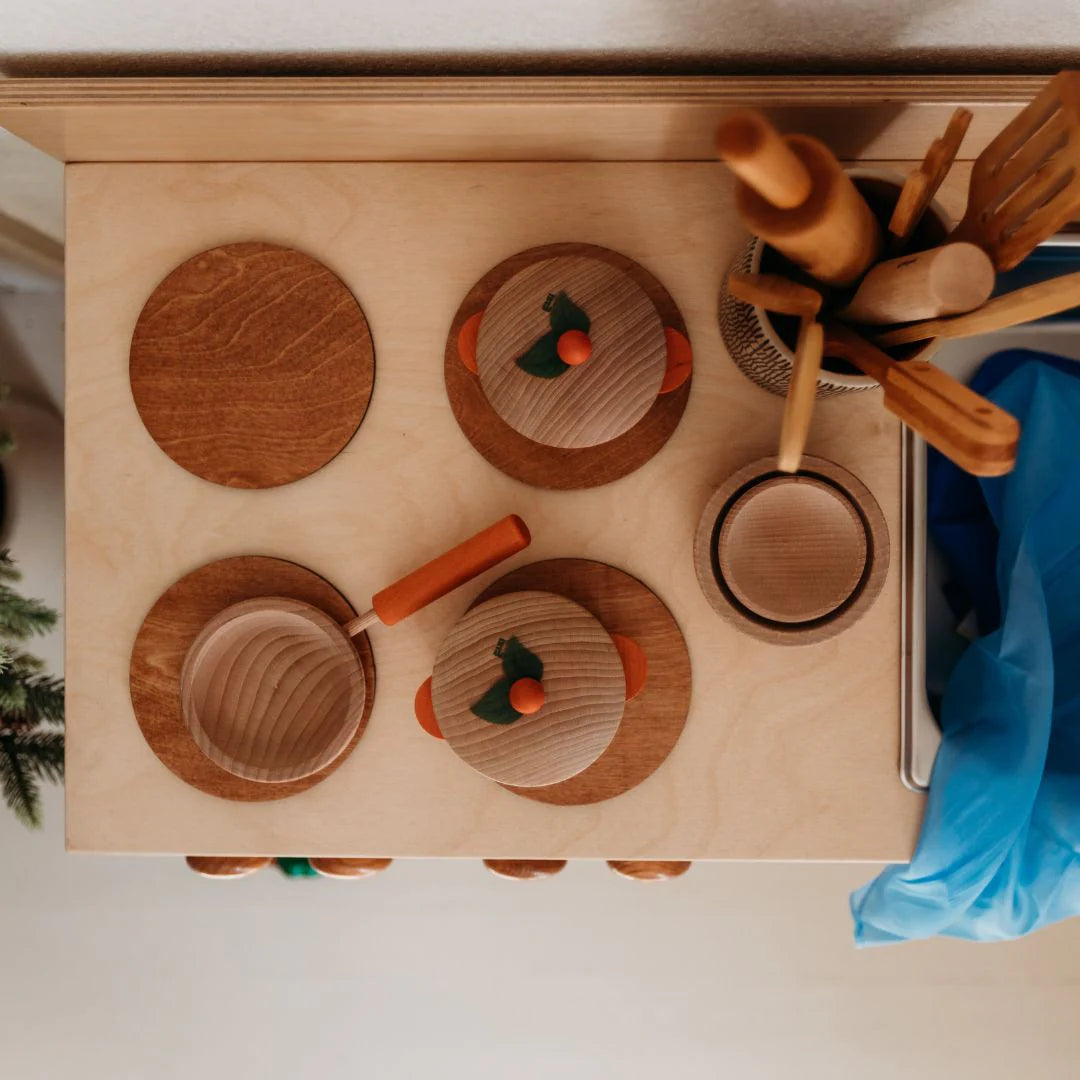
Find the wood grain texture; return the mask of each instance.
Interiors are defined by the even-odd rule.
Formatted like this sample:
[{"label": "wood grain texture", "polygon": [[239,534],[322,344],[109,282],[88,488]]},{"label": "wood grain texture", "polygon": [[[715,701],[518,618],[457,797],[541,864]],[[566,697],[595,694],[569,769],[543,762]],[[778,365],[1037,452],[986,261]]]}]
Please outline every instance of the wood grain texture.
[{"label": "wood grain texture", "polygon": [[311,256],[269,243],[238,243],[203,251],[182,263],[156,287],[143,307],[131,339],[130,366],[131,389],[139,414],[152,438],[176,463],[207,480],[234,487],[263,488],[289,483],[311,474],[337,455],[352,437],[365,415],[374,382],[374,351],[367,323],[359,304],[339,278]]},{"label": "wood grain texture", "polygon": [[1080,71],[1062,71],[1047,83],[1020,114],[1011,120],[978,156],[972,166],[967,208],[951,239],[974,242],[989,254],[997,271],[1008,270],[1020,263],[1034,248],[1075,218],[1080,209]]},{"label": "wood grain texture", "polygon": [[792,209],[804,203],[812,194],[812,178],[800,159],[790,148],[779,133],[758,110],[737,110],[722,117],[716,133],[716,151],[741,181],[774,206],[783,209]]},{"label": "wood grain texture", "polygon": [[[749,634],[771,644],[804,645],[822,642],[852,627],[865,614],[881,592],[891,557],[888,526],[877,502],[860,480],[833,462],[807,455],[797,477],[777,473],[771,459],[758,460],[733,473],[712,495],[701,515],[694,541],[694,561],[700,587],[714,610]],[[828,607],[828,614],[789,624],[760,614],[742,602],[731,588],[719,563],[720,537],[728,515],[748,493],[774,479],[789,484],[802,476],[833,487],[850,501],[861,522],[866,552],[862,572],[845,600],[833,607],[830,600],[847,589],[848,574],[831,569],[828,549],[809,552],[811,537],[800,536],[798,549],[787,547],[783,537],[779,538],[788,558],[788,571],[794,580],[799,572],[797,552],[807,548],[810,565],[820,562],[829,572],[819,592],[817,586],[803,598]],[[758,577],[749,593],[765,606],[792,614],[791,601]],[[810,508],[821,511],[820,491],[806,487]],[[849,556],[860,548],[856,538],[849,534],[844,537]],[[769,513],[766,522],[770,535],[779,532],[772,524],[778,519]],[[783,511],[780,507],[779,528],[783,526]]]},{"label": "wood grain texture", "polygon": [[828,616],[849,598],[864,574],[867,555],[867,538],[860,515],[847,496],[836,488],[813,477],[794,475],[769,479],[747,488],[728,508],[718,531],[716,560],[725,583],[739,603],[769,622],[803,623]]},{"label": "wood grain texture", "polygon": [[975,115],[963,151],[973,157],[1046,83],[1046,76],[738,76],[640,77],[594,76],[523,77],[181,78],[13,78],[0,81],[0,124],[51,155],[66,161],[317,161],[705,161],[715,160],[714,138],[717,119],[724,109],[748,106],[764,110],[781,130],[804,132],[827,140],[837,156],[916,161],[946,124],[958,101],[968,103]]},{"label": "wood grain texture", "polygon": [[392,864],[392,858],[355,858],[313,857],[308,860],[312,867],[322,876],[339,879],[356,879],[370,877],[382,872]]},{"label": "wood grain texture", "polygon": [[[522,268],[499,288],[484,310],[479,328],[476,358],[481,387],[495,412],[521,435],[543,445],[577,450],[606,443],[636,426],[655,402],[665,375],[667,350],[664,329],[655,305],[631,275],[611,263],[579,254],[537,261]],[[516,362],[538,339],[551,332],[546,304],[561,291],[591,320],[587,334],[593,348],[588,360],[549,380],[523,371]]]},{"label": "wood grain texture", "polygon": [[691,668],[686,643],[677,623],[663,602],[642,582],[612,566],[586,559],[553,559],[518,568],[488,587],[476,603],[519,590],[542,589],[560,594],[591,611],[609,633],[631,637],[644,652],[650,673],[643,690],[625,705],[619,729],[605,752],[586,770],[562,783],[542,788],[507,787],[515,793],[542,802],[563,806],[590,804],[615,798],[642,783],[664,763],[684,729],[691,700]]},{"label": "wood grain texture", "polygon": [[659,451],[674,432],[685,410],[693,378],[689,378],[674,391],[656,397],[650,409],[631,429],[601,445],[574,449],[546,446],[520,434],[500,417],[488,400],[479,379],[471,375],[461,361],[458,349],[460,328],[474,315],[485,310],[502,285],[533,264],[560,257],[586,257],[604,262],[630,276],[650,298],[664,327],[670,327],[688,337],[687,327],[675,303],[660,282],[636,262],[616,252],[598,246],[571,242],[545,245],[518,253],[495,266],[474,285],[458,308],[446,340],[444,370],[447,393],[454,415],[464,434],[484,458],[501,471],[532,486],[565,490],[605,485],[635,471]]},{"label": "wood grain texture", "polygon": [[188,855],[186,859],[187,866],[200,875],[210,878],[235,878],[247,876],[269,865],[273,860],[269,857],[225,856],[196,856]]},{"label": "wood grain texture", "polygon": [[[702,595],[690,557],[696,520],[713,487],[743,463],[774,452],[782,401],[752,385],[726,357],[715,320],[715,295],[732,255],[745,240],[719,162],[86,165],[67,169],[67,332],[66,637],[68,845],[77,851],[334,856],[469,857],[544,858],[703,859],[707,858],[908,859],[924,803],[898,783],[901,574],[891,570],[879,600],[844,637],[795,652],[773,648],[718,617]],[[132,643],[153,600],[190,569],[243,551],[280,556],[319,570],[357,604],[413,567],[418,536],[451,538],[512,509],[523,511],[534,534],[533,547],[509,565],[576,554],[620,566],[660,596],[685,635],[695,682],[685,726],[663,768],[619,798],[552,812],[483,779],[409,719],[414,695],[455,618],[500,570],[387,631],[371,631],[378,664],[377,693],[362,747],[300,798],[249,806],[206,795],[162,768],[135,722],[127,681]],[[616,484],[571,493],[526,489],[490,467],[468,444],[449,409],[441,376],[447,332],[463,294],[506,254],[551,240],[554,221],[560,232],[625,252],[657,274],[677,297],[699,355],[689,405],[665,452]],[[156,451],[131,403],[126,340],[152,283],[193,253],[247,235],[316,253],[360,295],[379,348],[379,383],[361,429],[339,457],[302,483],[261,491],[230,489],[201,481]],[[873,393],[822,402],[807,450],[856,470],[881,505],[893,530],[900,530],[900,427]],[[952,172],[941,197],[949,208],[962,204],[966,170]],[[668,664],[652,653],[646,701]]]},{"label": "wood grain texture", "polygon": [[[437,654],[432,675],[432,697],[437,723],[449,747],[471,767],[497,782],[528,787],[548,786],[573,777],[595,762],[611,742],[622,718],[625,698],[625,680],[621,659],[607,629],[585,608],[553,592],[523,591],[493,598],[470,609],[450,633]],[[502,650],[513,637],[542,661],[543,707],[508,724],[492,723],[473,712],[473,706],[503,677]]]},{"label": "wood grain texture", "polygon": [[882,245],[881,228],[873,213],[831,150],[818,140],[806,136],[795,135],[784,138],[787,146],[800,160],[811,178],[811,195],[794,209],[777,208],[744,183],[736,184],[736,207],[747,229],[770,244],[817,280],[830,285],[845,286],[853,284],[878,256]]},{"label": "wood grain texture", "polygon": [[193,740],[212,761],[236,776],[276,784],[306,776],[325,768],[350,743],[364,711],[365,679],[359,656],[339,624],[314,606],[282,597],[264,597],[240,602],[225,609],[207,623],[188,651],[180,674],[181,710]]},{"label": "wood grain texture", "polygon": [[846,321],[885,324],[937,317],[971,311],[986,302],[994,288],[995,274],[989,258],[977,245],[966,243],[949,243],[940,246],[878,263],[864,276],[853,298],[835,313]]},{"label": "wood grain texture", "polygon": [[511,880],[535,880],[550,877],[562,871],[566,865],[567,860],[532,860],[510,859],[484,859],[483,864],[496,876]]},{"label": "wood grain texture", "polygon": [[670,880],[686,873],[693,864],[689,861],[651,861],[629,860],[608,860],[608,865],[617,875],[636,881],[652,882]]},{"label": "wood grain texture", "polygon": [[207,564],[181,578],[156,601],[143,620],[132,648],[129,677],[131,701],[141,733],[158,758],[180,779],[210,795],[242,801],[276,800],[308,789],[338,768],[363,732],[374,699],[375,673],[373,656],[366,635],[353,640],[366,679],[362,717],[344,751],[317,772],[287,782],[267,784],[233,775],[207,757],[193,740],[184,721],[180,698],[180,677],[185,655],[206,624],[232,604],[273,594],[316,606],[336,620],[345,620],[355,613],[341,594],[324,579],[304,567],[278,559],[254,556],[239,556]]}]

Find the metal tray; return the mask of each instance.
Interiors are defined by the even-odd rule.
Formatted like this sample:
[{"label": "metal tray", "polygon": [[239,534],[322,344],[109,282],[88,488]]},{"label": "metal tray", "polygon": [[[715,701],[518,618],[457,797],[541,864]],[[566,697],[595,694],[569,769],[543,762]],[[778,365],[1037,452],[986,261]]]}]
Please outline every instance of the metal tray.
[{"label": "metal tray", "polygon": [[[926,790],[940,741],[938,720],[933,706],[965,644],[956,630],[954,617],[941,592],[948,569],[926,533],[926,447],[924,441],[905,428],[902,441],[901,598],[901,632],[902,638],[900,776],[907,788]],[[1080,359],[1080,307],[1058,315],[1007,331],[943,343],[933,362],[966,383],[987,356],[1005,349],[1026,348]],[[1043,245],[1017,268],[999,276],[997,291],[1004,292],[1059,274],[1080,270],[1080,235],[1058,235]]]}]

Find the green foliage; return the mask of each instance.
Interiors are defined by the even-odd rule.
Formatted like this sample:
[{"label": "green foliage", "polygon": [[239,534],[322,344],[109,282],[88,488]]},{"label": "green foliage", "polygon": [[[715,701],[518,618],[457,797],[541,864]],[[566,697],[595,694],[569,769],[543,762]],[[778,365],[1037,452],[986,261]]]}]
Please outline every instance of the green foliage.
[{"label": "green foliage", "polygon": [[57,729],[64,721],[64,681],[45,673],[43,661],[14,646],[35,634],[44,633],[55,625],[58,616],[41,601],[23,598],[11,585],[21,577],[7,550],[0,552],[0,792],[17,817],[30,827],[41,825],[40,781],[61,782],[64,774],[64,734]]},{"label": "green foliage", "polygon": [[566,292],[560,291],[554,298],[549,313],[550,330],[539,338],[523,355],[517,358],[516,365],[529,374],[542,378],[556,378],[570,368],[558,355],[557,344],[560,336],[571,329],[587,333],[591,324],[589,317],[570,300]]},{"label": "green foliage", "polygon": [[521,715],[510,703],[509,693],[513,683],[520,679],[529,678],[541,681],[543,672],[543,664],[539,657],[523,645],[517,637],[511,637],[504,646],[501,658],[504,677],[497,680],[471,708],[472,713],[482,719],[495,724],[505,725],[515,722]]}]

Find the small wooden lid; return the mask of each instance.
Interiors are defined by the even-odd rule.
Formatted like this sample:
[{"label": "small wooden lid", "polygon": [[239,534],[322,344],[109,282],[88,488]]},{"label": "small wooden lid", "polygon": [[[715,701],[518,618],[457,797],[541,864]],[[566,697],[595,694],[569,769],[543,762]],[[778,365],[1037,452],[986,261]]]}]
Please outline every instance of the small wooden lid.
[{"label": "small wooden lid", "polygon": [[750,611],[775,623],[801,623],[824,617],[839,608],[854,592],[865,570],[867,555],[866,529],[858,512],[844,492],[823,480],[803,475],[784,475],[751,486],[731,506],[723,519],[717,542],[717,555],[722,576],[734,597]]},{"label": "small wooden lid", "polygon": [[[583,606],[554,593],[524,590],[500,596],[471,608],[448,636],[436,658],[432,679],[432,698],[438,726],[451,748],[469,765],[497,782],[523,787],[540,787],[558,783],[583,771],[601,756],[615,735],[624,712],[625,678],[619,652],[607,631]],[[517,675],[536,677],[544,689],[544,703],[535,713],[517,715],[491,707],[506,698]],[[536,660],[521,660],[523,648]],[[537,677],[536,659],[542,668]]]},{"label": "small wooden lid", "polygon": [[181,674],[181,706],[185,722],[197,746],[216,764],[237,776],[264,782],[284,782],[315,773],[337,757],[350,742],[362,717],[365,698],[365,674],[354,646],[338,624],[315,606],[284,597],[267,597],[243,601],[226,608],[207,624],[188,650]]},{"label": "small wooden lid", "polygon": [[[649,410],[659,394],[667,366],[667,342],[660,315],[646,292],[622,269],[594,258],[572,255],[543,260],[525,267],[501,286],[483,312],[477,340],[476,361],[483,392],[494,410],[509,426],[535,442],[559,448],[583,448],[606,443],[633,428]],[[551,377],[528,373],[517,362],[535,347],[542,352],[560,373]],[[587,330],[579,315],[563,326],[558,313],[566,307],[561,294],[586,318]],[[584,349],[580,342],[558,341],[569,328],[587,334],[589,349]],[[557,358],[564,354],[584,362],[567,364]]]}]

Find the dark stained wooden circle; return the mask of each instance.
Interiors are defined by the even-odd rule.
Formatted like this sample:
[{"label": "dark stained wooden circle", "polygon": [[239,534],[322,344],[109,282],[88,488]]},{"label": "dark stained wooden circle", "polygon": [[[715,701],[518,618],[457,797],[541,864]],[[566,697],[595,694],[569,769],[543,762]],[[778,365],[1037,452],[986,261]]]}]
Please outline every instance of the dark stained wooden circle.
[{"label": "dark stained wooden circle", "polygon": [[464,322],[487,306],[497,291],[515,274],[534,263],[562,256],[582,256],[604,261],[628,274],[645,292],[656,307],[663,325],[687,336],[685,321],[666,288],[650,273],[630,258],[600,246],[571,242],[538,246],[509,257],[480,278],[462,302],[449,329],[444,358],[444,374],[448,397],[459,426],[474,448],[490,463],[509,476],[536,487],[569,490],[601,486],[628,475],[651,459],[665,445],[680,421],[689,396],[693,376],[672,392],[659,395],[644,417],[622,435],[593,447],[559,448],[535,442],[516,431],[499,416],[485,397],[479,378],[464,367],[458,352],[458,334]]},{"label": "dark stained wooden circle", "polygon": [[148,612],[137,634],[132,651],[129,674],[131,699],[138,724],[153,752],[178,778],[209,794],[239,801],[264,801],[280,799],[304,791],[321,781],[346,760],[365,728],[375,697],[375,661],[367,634],[352,639],[366,676],[363,715],[354,736],[343,752],[319,772],[284,783],[266,783],[235,776],[211,761],[195,744],[185,724],[180,705],[180,672],[188,649],[206,623],[225,608],[238,602],[263,596],[285,596],[316,606],[340,623],[357,615],[344,596],[323,578],[298,564],[264,556],[240,556],[210,563],[196,569],[169,587]]},{"label": "dark stained wooden circle", "polygon": [[622,721],[610,745],[592,765],[569,779],[547,787],[531,788],[506,786],[506,790],[540,802],[558,805],[583,805],[613,798],[639,785],[667,759],[685,725],[691,699],[691,671],[689,655],[681,630],[663,602],[639,580],[609,565],[585,559],[550,559],[518,568],[492,584],[475,601],[473,606],[510,591],[547,590],[571,599],[591,612],[610,633],[622,634],[636,641],[646,653],[649,671],[644,690],[625,705]]},{"label": "dark stained wooden circle", "polygon": [[144,306],[135,327],[130,348],[129,377],[136,408],[151,437],[174,462],[203,479],[237,488],[268,488],[291,482],[315,472],[339,453],[357,430],[367,409],[374,382],[374,350],[366,319],[354,296],[336,275],[316,260],[298,251],[266,243],[236,243],[207,250],[183,262],[156,287]]}]

